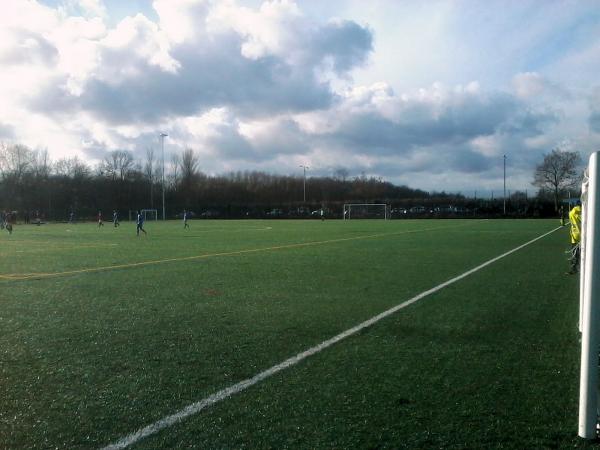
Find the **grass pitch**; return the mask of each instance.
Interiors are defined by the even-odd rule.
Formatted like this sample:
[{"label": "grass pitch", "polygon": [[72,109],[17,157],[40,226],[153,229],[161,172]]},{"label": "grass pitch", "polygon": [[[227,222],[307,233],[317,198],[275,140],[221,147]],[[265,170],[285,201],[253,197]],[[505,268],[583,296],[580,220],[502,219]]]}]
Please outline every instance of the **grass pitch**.
[{"label": "grass pitch", "polygon": [[[148,235],[136,237],[133,223],[98,228],[95,224],[23,226],[0,236],[0,335],[1,363],[0,448],[99,448],[270,367],[396,305],[556,227],[557,221],[518,221],[432,220],[420,221],[196,221],[185,231],[180,222],[147,222]],[[424,299],[324,351],[204,411],[135,444],[133,448],[551,448],[588,446],[576,437],[578,388],[577,278],[566,276],[567,230],[563,229]]]}]

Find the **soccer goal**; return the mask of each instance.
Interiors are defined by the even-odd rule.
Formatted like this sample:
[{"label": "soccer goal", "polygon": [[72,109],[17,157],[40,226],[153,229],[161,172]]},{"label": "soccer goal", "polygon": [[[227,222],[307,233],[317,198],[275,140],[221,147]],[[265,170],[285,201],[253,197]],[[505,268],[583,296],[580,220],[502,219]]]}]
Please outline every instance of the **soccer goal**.
[{"label": "soccer goal", "polygon": [[381,203],[353,203],[351,204],[344,204],[343,218],[344,220],[355,219],[382,219],[386,220],[390,217],[389,210],[389,205]]},{"label": "soccer goal", "polygon": [[598,207],[600,200],[600,186],[599,182],[600,168],[600,152],[595,152],[590,157],[588,167],[585,174],[582,186],[582,213],[581,238],[580,297],[581,364],[580,383],[579,420],[578,433],[580,437],[588,439],[595,439],[597,434],[598,416],[598,380],[599,346],[600,340],[598,334],[600,330],[600,269],[595,267],[600,263],[600,220]]},{"label": "soccer goal", "polygon": [[155,209],[143,209],[139,212],[144,216],[144,221],[153,220],[157,220],[157,210]]}]

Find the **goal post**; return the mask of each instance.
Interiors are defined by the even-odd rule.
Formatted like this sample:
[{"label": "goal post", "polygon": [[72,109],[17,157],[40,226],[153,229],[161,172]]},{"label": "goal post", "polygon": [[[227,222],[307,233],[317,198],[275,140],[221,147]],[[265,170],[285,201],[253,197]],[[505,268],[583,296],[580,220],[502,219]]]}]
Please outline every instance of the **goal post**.
[{"label": "goal post", "polygon": [[144,218],[144,221],[152,220],[156,221],[158,217],[156,209],[142,209],[140,212]]},{"label": "goal post", "polygon": [[385,220],[389,219],[390,215],[389,211],[390,209],[389,205],[384,203],[348,203],[344,204],[343,217],[344,220],[357,219],[367,219],[380,218]]},{"label": "goal post", "polygon": [[598,345],[600,341],[598,334],[600,327],[598,323],[600,316],[600,269],[596,268],[600,261],[600,213],[598,209],[600,198],[600,186],[599,182],[600,168],[600,152],[595,152],[590,156],[586,179],[582,187],[582,242],[580,280],[580,306],[581,350],[579,416],[578,436],[587,439],[595,439],[597,434],[598,416]]}]

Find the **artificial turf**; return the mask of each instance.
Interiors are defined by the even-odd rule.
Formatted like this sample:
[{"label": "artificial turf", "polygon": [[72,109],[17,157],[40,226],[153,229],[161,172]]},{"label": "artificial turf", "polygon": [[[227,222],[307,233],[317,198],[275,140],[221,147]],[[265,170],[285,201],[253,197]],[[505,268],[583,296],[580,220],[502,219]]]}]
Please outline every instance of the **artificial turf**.
[{"label": "artificial turf", "polygon": [[[0,337],[2,356],[0,387],[0,446],[7,448],[99,448],[215,392],[254,375],[377,314],[556,227],[557,221],[530,220],[364,221],[247,221],[196,221],[185,231],[180,222],[148,222],[148,236],[135,237],[135,225],[124,223],[117,229],[89,224],[22,226],[0,237]],[[134,448],[534,448],[587,447],[576,435],[578,370],[577,279],[566,275],[567,232],[564,228],[405,309],[350,338],[178,424],[137,443]]]}]

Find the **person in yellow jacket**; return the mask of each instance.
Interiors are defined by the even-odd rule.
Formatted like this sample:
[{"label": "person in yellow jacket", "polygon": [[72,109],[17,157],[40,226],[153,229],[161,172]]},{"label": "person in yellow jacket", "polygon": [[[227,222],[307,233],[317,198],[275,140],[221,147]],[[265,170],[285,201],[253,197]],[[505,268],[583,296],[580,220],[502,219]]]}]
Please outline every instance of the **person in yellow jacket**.
[{"label": "person in yellow jacket", "polygon": [[580,262],[580,251],[581,229],[581,216],[582,212],[581,207],[581,202],[578,200],[576,206],[570,210],[569,214],[570,228],[570,235],[572,248],[571,249],[571,268],[568,274],[573,274],[578,273]]}]

